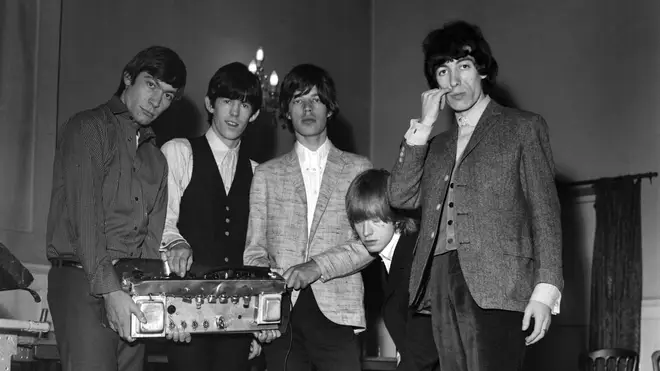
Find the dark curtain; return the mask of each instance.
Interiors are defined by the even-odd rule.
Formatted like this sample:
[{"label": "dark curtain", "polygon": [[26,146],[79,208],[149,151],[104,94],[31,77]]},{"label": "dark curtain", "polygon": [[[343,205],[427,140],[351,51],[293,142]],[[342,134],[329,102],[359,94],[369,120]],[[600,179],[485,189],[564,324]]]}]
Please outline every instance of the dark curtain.
[{"label": "dark curtain", "polygon": [[595,205],[596,211],[596,231],[594,245],[591,288],[589,343],[590,350],[606,348],[625,348],[639,352],[642,296],[641,215],[641,181],[631,176],[599,180],[594,186],[596,197]]}]

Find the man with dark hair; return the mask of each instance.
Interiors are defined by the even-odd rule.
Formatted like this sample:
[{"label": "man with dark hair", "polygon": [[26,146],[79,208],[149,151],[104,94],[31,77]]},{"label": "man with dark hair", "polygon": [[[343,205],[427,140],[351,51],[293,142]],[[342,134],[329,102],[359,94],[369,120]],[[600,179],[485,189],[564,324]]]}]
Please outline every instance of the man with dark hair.
[{"label": "man with dark hair", "polygon": [[[431,314],[441,370],[520,370],[526,346],[539,341],[548,330],[552,313],[558,313],[563,281],[562,273],[560,208],[554,181],[554,166],[546,122],[540,115],[502,106],[486,95],[497,75],[497,64],[486,41],[477,26],[460,21],[450,23],[428,35],[423,43],[425,74],[431,89],[422,94],[422,118],[411,122],[389,182],[390,201],[395,208],[422,208],[421,229],[411,270],[410,304],[419,311]],[[432,127],[445,103],[453,109],[457,124],[447,131],[429,139]],[[530,335],[526,336],[532,317],[535,321]]]},{"label": "man with dark hair", "polygon": [[430,316],[419,314],[409,310],[409,302],[408,285],[414,248],[417,237],[417,228],[416,221],[404,212],[392,208],[387,195],[387,184],[390,173],[382,169],[370,169],[361,173],[353,180],[346,194],[346,209],[349,221],[356,234],[371,254],[377,254],[379,259],[364,270],[366,297],[367,315],[382,313],[382,317],[389,333],[397,349],[398,370],[413,371],[429,371],[438,369],[438,356],[434,343]]},{"label": "man with dark hair", "polygon": [[[263,100],[259,79],[243,64],[235,62],[219,68],[209,82],[205,102],[210,126],[204,136],[190,139],[174,139],[164,144],[161,149],[167,160],[169,167],[168,183],[169,187],[168,207],[162,244],[169,265],[173,272],[183,276],[190,267],[193,259],[213,267],[242,265],[249,211],[249,190],[256,164],[241,146],[241,138],[247,126],[257,118]],[[253,338],[251,334],[223,335],[198,336],[192,342],[185,344],[169,343],[168,348],[168,367],[172,370],[193,369],[203,371],[210,370],[249,371],[248,355]],[[251,345],[255,351],[261,347],[256,343]]]},{"label": "man with dark hair", "polygon": [[288,328],[282,335],[264,348],[268,370],[309,370],[312,366],[321,371],[334,370],[356,371],[361,370],[359,346],[355,332],[365,327],[363,300],[363,283],[359,271],[373,259],[361,243],[355,238],[345,213],[344,200],[349,184],[358,173],[373,166],[367,158],[338,150],[327,138],[327,120],[337,115],[338,107],[334,82],[326,71],[314,65],[306,64],[294,67],[283,80],[280,95],[281,115],[290,121],[295,133],[296,142],[292,151],[257,167],[250,192],[250,215],[244,261],[246,265],[266,266],[283,275],[292,291],[293,307]]},{"label": "man with dark hair", "polygon": [[[144,345],[133,341],[130,335],[130,319],[133,314],[142,322],[146,322],[145,316],[127,293],[123,291],[113,265],[120,258],[159,258],[159,245],[165,220],[167,201],[167,162],[155,143],[155,134],[149,126],[182,92],[186,83],[186,69],[184,63],[174,51],[164,47],[154,46],[141,51],[122,70],[119,90],[107,103],[74,115],[58,131],[54,167],[52,195],[47,227],[47,256],[53,265],[48,276],[48,302],[52,315],[62,367],[66,371],[143,370]],[[101,323],[109,323],[108,329]]]}]

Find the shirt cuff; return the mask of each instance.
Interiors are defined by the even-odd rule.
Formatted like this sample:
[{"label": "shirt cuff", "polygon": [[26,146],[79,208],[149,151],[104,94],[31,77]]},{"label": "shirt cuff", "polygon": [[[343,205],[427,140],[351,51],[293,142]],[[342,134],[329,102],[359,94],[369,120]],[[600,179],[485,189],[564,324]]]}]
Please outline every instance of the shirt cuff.
[{"label": "shirt cuff", "polygon": [[410,119],[410,127],[404,136],[408,145],[415,146],[425,145],[428,141],[432,130],[434,125],[428,125],[420,123],[418,119]]},{"label": "shirt cuff", "polygon": [[535,287],[530,300],[538,301],[546,305],[551,308],[551,314],[554,315],[559,314],[560,311],[561,293],[559,289],[553,285],[546,283],[539,283]]},{"label": "shirt cuff", "polygon": [[185,239],[179,234],[175,233],[171,233],[165,232],[162,237],[160,248],[160,250],[168,250],[178,243],[183,242],[189,245]]}]

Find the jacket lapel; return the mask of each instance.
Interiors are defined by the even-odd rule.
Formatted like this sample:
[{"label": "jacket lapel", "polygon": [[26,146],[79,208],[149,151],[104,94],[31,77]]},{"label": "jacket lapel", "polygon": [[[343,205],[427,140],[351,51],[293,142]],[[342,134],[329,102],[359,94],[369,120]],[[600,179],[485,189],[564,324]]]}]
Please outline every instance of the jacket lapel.
[{"label": "jacket lapel", "polygon": [[486,135],[496,122],[500,119],[502,111],[502,107],[492,99],[488,104],[477,124],[473,133],[466,147],[461,156],[459,163],[469,154]]},{"label": "jacket lapel", "polygon": [[[313,239],[321,218],[325,211],[328,203],[337,183],[341,176],[345,163],[343,160],[342,152],[329,143],[330,147],[326,164],[323,174],[319,195],[316,205],[308,242]],[[304,192],[304,184],[303,186],[303,194]]]},{"label": "jacket lapel", "polygon": [[411,235],[402,235],[397,244],[392,259],[392,261],[384,289],[384,296],[385,300],[388,300],[390,296],[394,293],[396,289],[403,281],[408,282],[410,275],[410,270],[416,242],[416,234]]},{"label": "jacket lapel", "polygon": [[[457,125],[452,125],[452,128],[448,131],[446,140],[433,143],[433,147],[428,157],[427,164],[424,166],[430,169],[442,169],[442,171],[435,171],[429,172],[431,181],[430,184],[444,184],[443,180],[444,176],[451,173],[456,161],[457,145],[458,129]],[[440,197],[439,194],[436,196]]]},{"label": "jacket lapel", "polygon": [[298,157],[294,149],[286,155],[286,161],[288,165],[288,169],[287,173],[289,178],[293,184],[293,188],[295,192],[300,198],[306,208],[307,203],[306,194],[302,173],[299,162]]}]

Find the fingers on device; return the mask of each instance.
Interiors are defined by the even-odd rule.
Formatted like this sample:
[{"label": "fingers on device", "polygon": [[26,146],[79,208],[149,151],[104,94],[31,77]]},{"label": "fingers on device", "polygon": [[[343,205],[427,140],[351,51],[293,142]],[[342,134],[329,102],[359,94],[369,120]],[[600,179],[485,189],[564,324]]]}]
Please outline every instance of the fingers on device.
[{"label": "fingers on device", "polygon": [[179,331],[185,331],[192,334],[207,333],[244,333],[265,330],[277,330],[285,328],[288,320],[290,298],[286,288],[286,282],[279,274],[272,272],[267,268],[246,266],[236,268],[200,269],[194,266],[186,277],[181,278],[173,274],[165,274],[163,263],[159,260],[143,259],[122,259],[114,265],[122,281],[122,289],[130,294],[147,319],[146,323],[142,323],[133,315],[131,319],[131,337],[136,338],[164,337],[168,334]]}]

